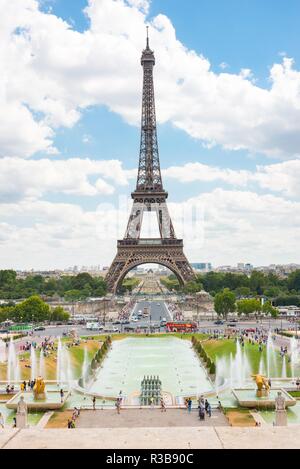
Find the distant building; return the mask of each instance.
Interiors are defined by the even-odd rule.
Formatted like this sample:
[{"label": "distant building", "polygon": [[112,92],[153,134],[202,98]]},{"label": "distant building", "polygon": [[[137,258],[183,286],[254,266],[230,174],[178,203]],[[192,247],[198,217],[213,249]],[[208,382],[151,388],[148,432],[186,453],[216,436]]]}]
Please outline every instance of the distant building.
[{"label": "distant building", "polygon": [[212,266],[211,263],[191,263],[192,268],[199,271],[207,272],[212,270]]}]

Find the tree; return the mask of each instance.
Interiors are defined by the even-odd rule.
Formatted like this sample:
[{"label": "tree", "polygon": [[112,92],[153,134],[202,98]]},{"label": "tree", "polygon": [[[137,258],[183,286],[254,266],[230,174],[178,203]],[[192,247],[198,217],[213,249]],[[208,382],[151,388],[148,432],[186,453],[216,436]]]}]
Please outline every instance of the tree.
[{"label": "tree", "polygon": [[271,298],[277,297],[280,293],[280,288],[276,286],[271,286],[266,289],[265,288],[264,294],[266,297]]},{"label": "tree", "polygon": [[43,321],[49,319],[50,315],[50,309],[49,305],[44,302],[39,296],[35,295],[25,300],[16,306],[13,313],[14,317],[16,321],[32,322],[36,322]]},{"label": "tree", "polygon": [[243,314],[247,316],[251,314],[258,313],[261,311],[261,303],[257,299],[251,298],[253,299],[247,299],[239,300],[237,303],[237,310],[239,315]]},{"label": "tree", "polygon": [[11,284],[15,282],[17,273],[13,270],[9,269],[10,270],[0,270],[0,287],[2,287],[8,284]]},{"label": "tree", "polygon": [[263,313],[267,315],[271,315],[273,317],[277,317],[278,315],[278,309],[272,306],[271,302],[267,301],[268,302],[265,302],[262,308]]},{"label": "tree", "polygon": [[234,292],[235,292],[236,297],[246,297],[250,296],[251,292],[249,287],[242,286],[244,287],[240,287],[236,288]]},{"label": "tree", "polygon": [[190,281],[186,283],[184,287],[184,291],[187,293],[196,293],[202,290],[203,289],[202,284],[195,281]]},{"label": "tree", "polygon": [[228,314],[235,311],[236,309],[236,302],[235,304],[236,299],[235,295],[233,292],[226,288],[221,292],[217,293],[214,299],[214,306],[215,310],[218,315],[221,315],[226,318]]},{"label": "tree", "polygon": [[82,297],[83,296],[81,291],[77,289],[71,289],[73,290],[66,291],[64,294],[64,299],[67,301],[76,301],[81,299]]},{"label": "tree", "polygon": [[266,278],[263,272],[255,271],[253,271],[250,277],[249,286],[251,290],[252,291],[259,295],[262,295],[264,291],[264,288],[266,284]]},{"label": "tree", "polygon": [[294,290],[298,292],[300,291],[300,270],[297,270],[289,274],[287,282],[288,286],[288,288],[290,291]]},{"label": "tree", "polygon": [[66,321],[68,320],[70,316],[68,312],[64,310],[65,309],[61,306],[56,306],[51,312],[50,317],[51,321]]},{"label": "tree", "polygon": [[87,285],[91,287],[92,288],[94,284],[94,279],[89,273],[85,272],[81,273],[80,273],[74,277],[72,281],[73,289],[77,289],[80,290],[87,287]]}]

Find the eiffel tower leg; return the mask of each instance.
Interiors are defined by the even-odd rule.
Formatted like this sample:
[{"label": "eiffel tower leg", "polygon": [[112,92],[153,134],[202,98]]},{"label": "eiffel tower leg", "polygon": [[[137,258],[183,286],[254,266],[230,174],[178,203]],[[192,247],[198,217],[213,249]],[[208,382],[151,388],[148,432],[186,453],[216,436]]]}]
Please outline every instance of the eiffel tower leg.
[{"label": "eiffel tower leg", "polygon": [[113,293],[117,291],[127,273],[135,267],[143,264],[152,263],[162,265],[171,270],[176,276],[181,285],[194,278],[194,273],[188,261],[183,252],[182,246],[178,246],[174,246],[170,245],[166,246],[160,245],[157,246],[139,245],[127,247],[122,247],[118,246],[118,252],[105,278],[108,290]]}]

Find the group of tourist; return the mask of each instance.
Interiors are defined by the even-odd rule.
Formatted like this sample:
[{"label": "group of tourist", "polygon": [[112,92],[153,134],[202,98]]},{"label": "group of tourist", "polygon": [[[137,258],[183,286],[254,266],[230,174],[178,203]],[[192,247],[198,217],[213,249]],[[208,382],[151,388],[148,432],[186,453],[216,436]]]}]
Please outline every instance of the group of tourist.
[{"label": "group of tourist", "polygon": [[173,319],[174,320],[179,321],[184,320],[184,317],[182,312],[178,306],[174,303],[166,303],[167,308]]},{"label": "group of tourist", "polygon": [[[205,415],[209,415],[207,416],[211,418],[212,412],[211,404],[210,404],[207,399],[205,399],[203,395],[199,397],[198,402],[198,408],[199,416],[200,420],[205,420]],[[192,411],[192,399],[190,398],[186,398],[185,403],[186,407],[189,413]]]},{"label": "group of tourist", "polygon": [[27,384],[25,380],[20,384],[20,390],[22,391],[26,391],[28,386],[28,389],[33,390],[36,381],[34,380],[28,380]]},{"label": "group of tourist", "polygon": [[11,385],[7,384],[6,389],[6,394],[9,394],[14,393],[15,390],[14,385]]},{"label": "group of tourist", "polygon": [[75,428],[76,426],[75,421],[76,423],[76,419],[80,416],[80,409],[79,409],[76,407],[74,407],[74,408],[71,419],[68,419],[67,426],[69,428]]},{"label": "group of tourist", "polygon": [[20,352],[23,352],[30,351],[31,347],[32,347],[37,350],[39,350],[43,352],[44,356],[49,356],[51,352],[56,350],[57,348],[53,340],[52,341],[50,337],[46,337],[41,341],[43,342],[39,343],[35,341],[29,342],[31,341],[26,341],[25,343],[21,343],[19,347]]},{"label": "group of tourist", "polygon": [[128,320],[131,312],[132,311],[134,307],[136,302],[132,299],[122,308],[118,315],[118,319],[122,321],[123,320]]}]

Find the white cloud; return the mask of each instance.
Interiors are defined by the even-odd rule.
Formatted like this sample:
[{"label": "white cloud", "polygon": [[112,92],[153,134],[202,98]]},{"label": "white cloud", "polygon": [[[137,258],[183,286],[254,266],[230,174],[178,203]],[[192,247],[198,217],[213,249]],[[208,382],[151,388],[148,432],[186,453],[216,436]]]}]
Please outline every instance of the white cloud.
[{"label": "white cloud", "polygon": [[[21,160],[17,158],[7,157],[0,159],[0,201],[5,201],[9,202],[20,199],[27,198],[39,198],[48,193],[61,193],[74,195],[91,196],[95,196],[99,194],[108,195],[113,194],[115,185],[120,186],[127,185],[131,172],[122,168],[122,163],[117,160],[97,160],[74,158],[66,160],[51,160],[47,159],[35,160]],[[97,176],[95,184],[91,178]]]},{"label": "white cloud", "polygon": [[[233,263],[244,259],[259,265],[273,263],[300,262],[299,242],[300,230],[300,202],[292,202],[273,195],[261,195],[248,191],[228,191],[217,189],[211,192],[205,193],[181,203],[170,203],[169,207],[178,238],[184,233],[185,251],[191,261],[212,261],[215,265]],[[33,200],[25,200],[19,203],[1,204],[0,209],[0,250],[2,267],[37,268],[51,268],[77,264],[82,265],[109,264],[116,253],[116,239],[123,235],[131,205],[119,208],[111,205],[99,205],[95,211],[86,211],[76,205]],[[196,225],[189,216],[191,209],[197,209],[198,219]],[[185,223],[182,227],[182,217]],[[191,233],[194,228],[197,232]]]},{"label": "white cloud", "polygon": [[245,191],[226,191],[222,189],[217,189],[209,193],[202,194],[186,202],[186,204],[201,204],[203,209],[203,218],[204,242],[200,244],[196,242],[190,242],[186,243],[186,249],[191,259],[199,261],[212,261],[215,265],[226,264],[234,264],[242,260],[252,261],[255,265],[266,265],[273,263],[300,262],[299,246],[300,226],[300,202],[293,202],[271,195],[259,195],[253,192]]},{"label": "white cloud", "polygon": [[[141,70],[138,64],[144,41],[149,2],[145,0],[89,0],[89,5],[85,11],[90,20],[90,28],[82,33],[73,30],[66,22],[52,14],[47,14],[38,10],[38,2],[34,0],[1,0],[1,19],[0,38],[1,42],[0,65],[2,71],[0,79],[0,155],[27,157],[37,151],[54,152],[53,139],[56,128],[62,126],[71,127],[79,120],[82,109],[92,105],[104,105],[121,116],[129,123],[138,124],[140,113]],[[150,30],[150,42],[156,53],[157,63],[155,74],[157,97],[157,113],[160,122],[169,121],[189,134],[209,145],[219,144],[228,149],[244,149],[272,156],[288,157],[299,155],[300,137],[300,72],[295,69],[292,60],[284,57],[282,63],[273,65],[270,72],[270,89],[264,89],[253,84],[249,69],[242,70],[240,74],[214,73],[208,60],[194,51],[188,49],[178,40],[170,19],[161,14],[152,19]]]},{"label": "white cloud", "polygon": [[195,182],[222,182],[237,187],[248,187],[253,184],[258,185],[261,189],[266,189],[272,192],[278,192],[287,197],[300,198],[300,187],[299,183],[300,177],[300,160],[297,159],[269,165],[258,165],[254,171],[244,170],[234,170],[226,168],[222,168],[206,165],[198,162],[192,163],[188,163],[182,166],[176,166],[170,167],[162,171],[164,177],[177,180],[182,183]]}]

